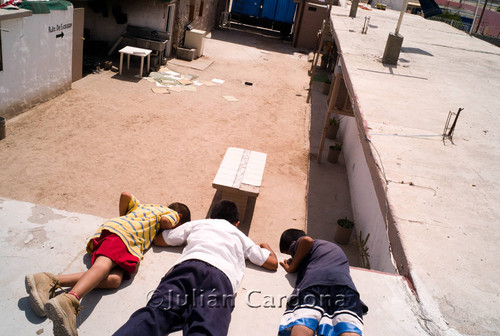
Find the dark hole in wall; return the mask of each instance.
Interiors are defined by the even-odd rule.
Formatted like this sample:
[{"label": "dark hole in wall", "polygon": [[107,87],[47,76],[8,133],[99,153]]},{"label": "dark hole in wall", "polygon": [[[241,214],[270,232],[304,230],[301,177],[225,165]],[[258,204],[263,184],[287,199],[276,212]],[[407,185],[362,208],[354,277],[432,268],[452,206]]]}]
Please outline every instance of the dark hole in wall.
[{"label": "dark hole in wall", "polygon": [[194,20],[195,16],[194,18],[195,8],[195,1],[191,0],[193,1],[190,1],[189,18],[190,21]]},{"label": "dark hole in wall", "polygon": [[204,1],[202,0],[200,4],[199,13],[199,17],[202,17],[203,15],[204,5]]}]

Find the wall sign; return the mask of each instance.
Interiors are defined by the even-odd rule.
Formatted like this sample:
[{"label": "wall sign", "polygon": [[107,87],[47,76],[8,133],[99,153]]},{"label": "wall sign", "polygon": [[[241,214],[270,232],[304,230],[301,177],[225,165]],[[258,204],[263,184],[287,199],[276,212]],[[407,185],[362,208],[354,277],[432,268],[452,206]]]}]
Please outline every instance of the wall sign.
[{"label": "wall sign", "polygon": [[64,36],[63,30],[68,29],[72,27],[72,23],[67,23],[65,24],[60,24],[53,26],[49,26],[48,28],[48,32],[51,33],[57,33],[56,38],[63,38]]}]

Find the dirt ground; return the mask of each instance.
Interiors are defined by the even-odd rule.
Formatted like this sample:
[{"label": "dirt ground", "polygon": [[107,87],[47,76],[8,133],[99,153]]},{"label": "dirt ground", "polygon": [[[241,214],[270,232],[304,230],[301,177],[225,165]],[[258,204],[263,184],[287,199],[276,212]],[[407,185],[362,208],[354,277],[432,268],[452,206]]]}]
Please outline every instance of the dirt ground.
[{"label": "dirt ground", "polygon": [[[214,62],[204,71],[166,64],[169,69],[185,74],[198,75],[200,80],[224,79],[223,85],[197,87],[197,92],[173,92],[169,94],[156,94],[151,91],[155,84],[133,77],[139,71],[132,57],[132,68],[121,76],[111,70],[89,75],[74,83],[71,90],[6,122],[7,137],[0,142],[0,196],[107,218],[117,216],[119,195],[123,191],[132,192],[141,202],[168,203],[174,201],[184,202],[190,207],[193,219],[204,218],[216,194],[211,184],[227,148],[238,147],[267,153],[267,161],[260,194],[255,203],[248,232],[255,241],[268,241],[276,249],[280,233],[287,227],[305,228],[306,218],[306,201],[308,177],[310,105],[306,103],[309,64],[305,55],[292,48],[290,42],[234,31],[214,31],[205,44],[205,57]],[[237,102],[225,101],[224,95],[236,96]]]}]

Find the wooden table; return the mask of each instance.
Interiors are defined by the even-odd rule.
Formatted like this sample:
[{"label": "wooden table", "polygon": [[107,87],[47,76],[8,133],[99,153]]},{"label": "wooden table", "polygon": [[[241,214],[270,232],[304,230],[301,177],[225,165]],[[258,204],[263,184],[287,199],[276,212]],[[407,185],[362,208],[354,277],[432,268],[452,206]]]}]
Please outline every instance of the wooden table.
[{"label": "wooden table", "polygon": [[246,208],[249,197],[257,197],[259,194],[267,156],[265,153],[230,147],[226,151],[225,155],[212,184],[214,188],[222,192],[222,198],[235,202],[238,207],[241,222],[245,217]]},{"label": "wooden table", "polygon": [[142,77],[143,73],[143,69],[144,57],[148,56],[147,57],[147,71],[149,71],[150,65],[150,55],[152,51],[152,50],[134,47],[128,46],[125,47],[119,50],[120,56],[120,60],[119,73],[121,76],[122,72],[123,55],[127,53],[127,69],[131,68],[130,67],[130,56],[132,55],[141,57],[141,60],[139,77]]}]

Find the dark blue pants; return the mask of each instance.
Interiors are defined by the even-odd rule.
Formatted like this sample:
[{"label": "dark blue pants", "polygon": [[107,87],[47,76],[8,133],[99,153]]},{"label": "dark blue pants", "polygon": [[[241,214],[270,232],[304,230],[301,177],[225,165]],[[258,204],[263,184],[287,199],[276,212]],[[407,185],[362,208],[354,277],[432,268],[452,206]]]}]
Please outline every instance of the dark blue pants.
[{"label": "dark blue pants", "polygon": [[200,335],[223,336],[227,335],[229,325],[234,304],[234,296],[230,281],[222,271],[200,260],[187,260],[173,267],[163,278],[151,297],[146,306],[133,313],[129,319],[114,335],[141,336],[148,335],[166,335],[171,332],[182,330],[184,335]]}]

